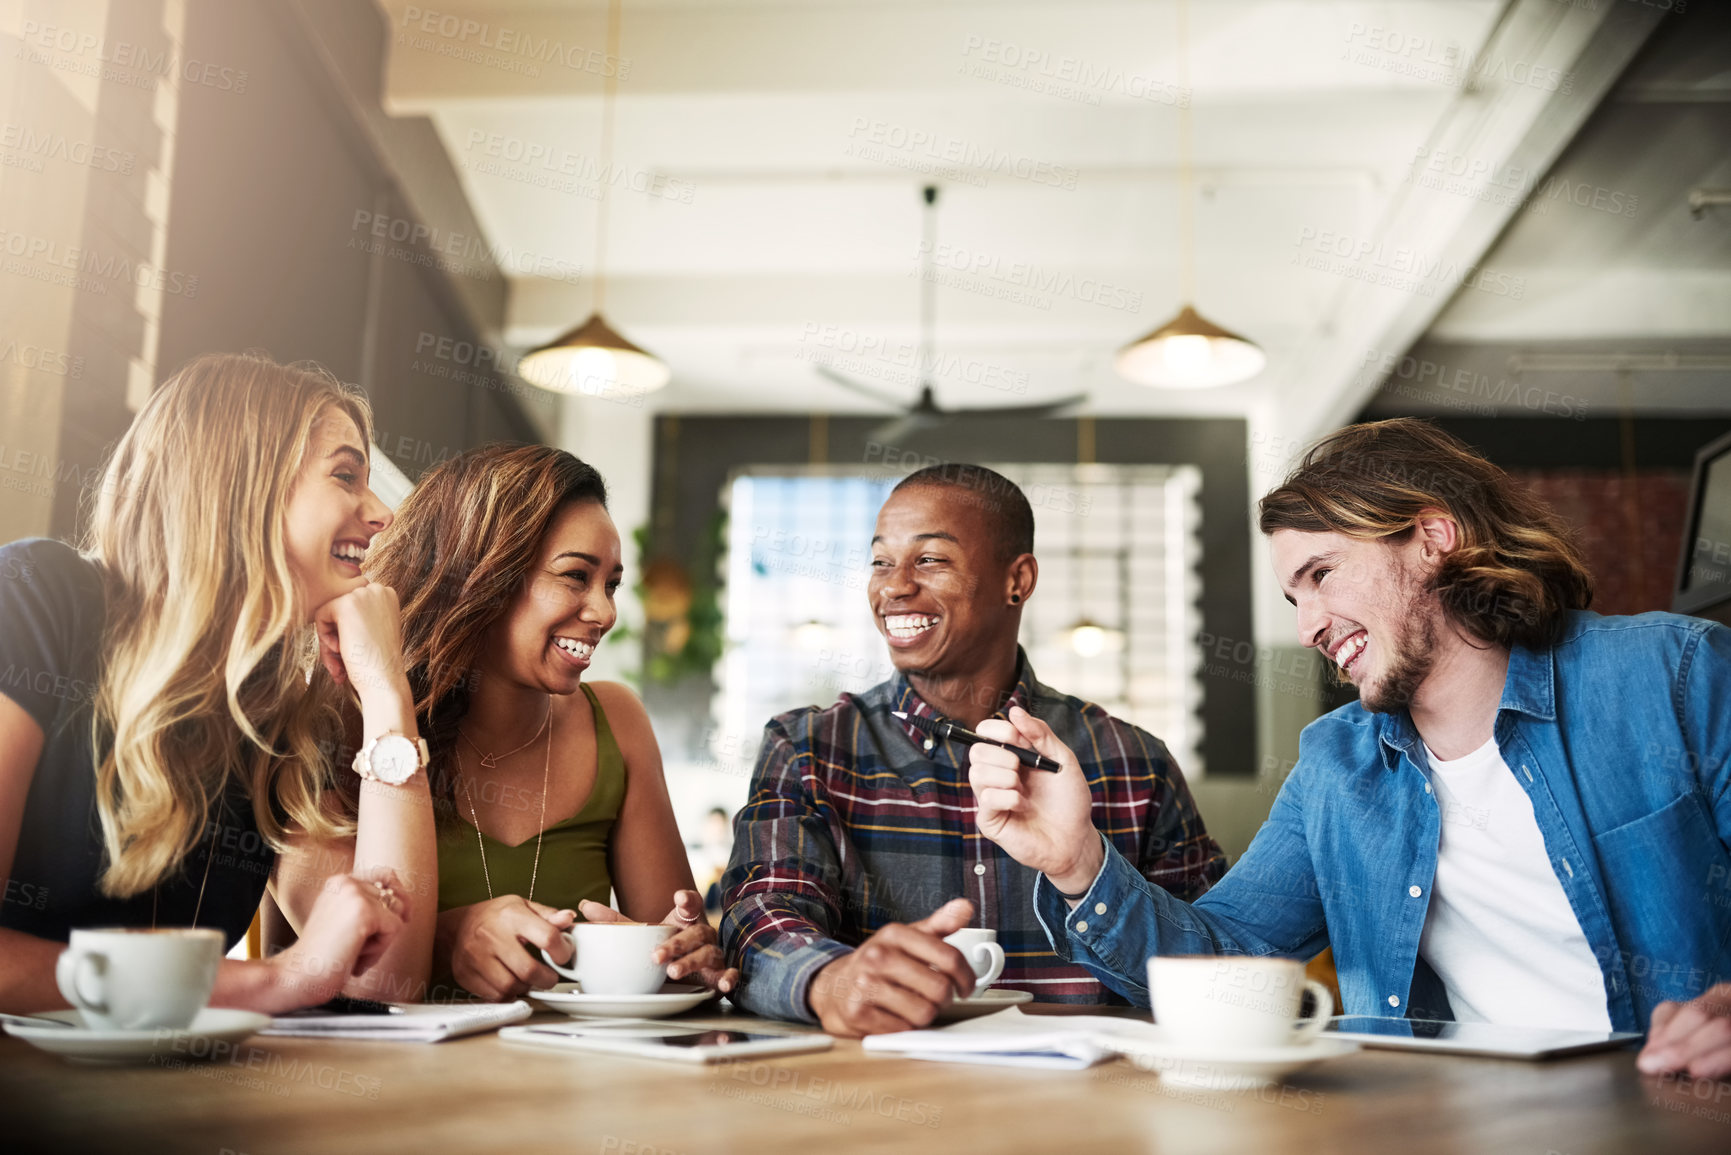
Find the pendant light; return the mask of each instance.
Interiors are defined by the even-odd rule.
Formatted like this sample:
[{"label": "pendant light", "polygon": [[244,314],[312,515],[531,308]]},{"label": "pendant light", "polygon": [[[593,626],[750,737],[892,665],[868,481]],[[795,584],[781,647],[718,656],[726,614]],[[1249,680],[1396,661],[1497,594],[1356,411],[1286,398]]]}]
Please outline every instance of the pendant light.
[{"label": "pendant light", "polygon": [[1137,384],[1174,389],[1196,389],[1236,383],[1257,375],[1267,363],[1263,351],[1251,341],[1202,317],[1191,304],[1195,297],[1195,276],[1192,150],[1192,118],[1188,66],[1188,0],[1179,0],[1177,7],[1178,33],[1177,37],[1180,89],[1187,97],[1179,109],[1180,145],[1181,285],[1184,303],[1178,315],[1119,351],[1113,363],[1120,375]]},{"label": "pendant light", "polygon": [[[1084,610],[1073,624],[1065,628],[1063,636],[1073,652],[1085,659],[1097,657],[1108,650],[1115,651],[1123,647],[1124,637],[1123,631],[1095,622]],[[1095,464],[1095,428],[1093,416],[1084,416],[1078,420],[1078,466],[1087,467]],[[1079,608],[1083,600],[1081,575],[1085,569],[1080,524],[1071,524],[1069,531],[1072,535],[1071,563],[1074,576],[1073,584]],[[1084,508],[1092,508],[1092,496],[1084,495]],[[1085,490],[1093,487],[1088,480],[1078,480]]]},{"label": "pendant light", "polygon": [[[604,269],[617,81],[617,68],[605,70],[599,196],[597,200],[593,313],[583,322],[520,358],[517,373],[532,384],[558,392],[612,398],[639,394],[661,388],[669,381],[670,371],[666,364],[616,331],[602,316],[605,285]],[[607,58],[618,61],[620,38],[620,0],[609,0]]]},{"label": "pendant light", "polygon": [[1109,650],[1116,651],[1123,647],[1123,633],[1117,629],[1099,624],[1084,616],[1068,629],[1068,640],[1073,652],[1084,658],[1094,658]]},{"label": "pendant light", "polygon": [[1175,389],[1198,389],[1240,382],[1261,373],[1267,358],[1256,344],[1204,318],[1186,303],[1177,316],[1117,353],[1114,364],[1120,375],[1138,384]]}]

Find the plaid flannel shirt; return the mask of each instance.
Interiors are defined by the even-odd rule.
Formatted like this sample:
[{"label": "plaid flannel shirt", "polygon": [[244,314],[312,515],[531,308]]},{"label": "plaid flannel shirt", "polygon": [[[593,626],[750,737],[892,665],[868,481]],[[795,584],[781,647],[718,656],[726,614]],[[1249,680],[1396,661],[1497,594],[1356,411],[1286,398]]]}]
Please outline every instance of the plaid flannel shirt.
[{"label": "plaid flannel shirt", "polygon": [[[940,718],[901,674],[859,695],[845,694],[830,708],[810,707],[779,715],[768,723],[746,804],[736,818],[733,855],[724,879],[723,948],[744,979],[733,999],[755,1013],[815,1022],[806,1000],[812,975],[888,923],[921,919],[949,899],[967,896],[977,908],[973,926],[996,929],[1007,960],[998,988],[1031,992],[1037,1000],[1089,1004],[1124,1002],[1084,968],[1058,958],[1034,912],[1035,871],[1018,863],[978,832],[964,744],[945,742],[925,752],[923,734],[890,715],[891,710]],[[1182,775],[1160,740],[1097,707],[1039,684],[1022,653],[1016,687],[998,717],[1017,704],[1047,723],[1075,753],[1093,792],[1093,823],[1147,879],[1186,901],[1199,897],[1225,872],[1225,856],[1204,827]]]}]

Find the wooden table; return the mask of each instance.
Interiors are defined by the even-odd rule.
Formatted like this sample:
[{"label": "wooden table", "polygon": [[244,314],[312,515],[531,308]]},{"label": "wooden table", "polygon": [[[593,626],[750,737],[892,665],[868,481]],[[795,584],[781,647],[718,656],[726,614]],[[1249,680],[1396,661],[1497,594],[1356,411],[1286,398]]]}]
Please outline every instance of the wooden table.
[{"label": "wooden table", "polygon": [[[1537,1063],[1366,1051],[1301,1072],[1286,1086],[1241,1093],[1196,1092],[1163,1086],[1155,1075],[1122,1061],[1079,1072],[1033,1071],[914,1061],[867,1054],[847,1040],[825,1053],[705,1067],[531,1050],[485,1035],[431,1045],[253,1038],[221,1063],[125,1068],[76,1067],[9,1037],[0,1039],[0,1151],[251,1154],[310,1153],[574,1152],[601,1155],[696,1155],[709,1152],[1078,1152],[1460,1152],[1587,1153],[1731,1152],[1731,1084],[1641,1077],[1628,1051]],[[756,1021],[737,1013],[687,1015],[682,1021],[737,1027]]]}]

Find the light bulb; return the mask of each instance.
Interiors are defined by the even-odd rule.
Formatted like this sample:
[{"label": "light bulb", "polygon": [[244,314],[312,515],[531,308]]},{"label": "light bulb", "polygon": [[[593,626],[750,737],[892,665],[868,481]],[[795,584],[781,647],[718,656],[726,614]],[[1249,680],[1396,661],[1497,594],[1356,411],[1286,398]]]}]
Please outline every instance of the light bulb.
[{"label": "light bulb", "polygon": [[1106,642],[1105,632],[1100,626],[1088,624],[1076,627],[1070,633],[1070,643],[1076,653],[1085,658],[1096,657],[1104,651]]}]

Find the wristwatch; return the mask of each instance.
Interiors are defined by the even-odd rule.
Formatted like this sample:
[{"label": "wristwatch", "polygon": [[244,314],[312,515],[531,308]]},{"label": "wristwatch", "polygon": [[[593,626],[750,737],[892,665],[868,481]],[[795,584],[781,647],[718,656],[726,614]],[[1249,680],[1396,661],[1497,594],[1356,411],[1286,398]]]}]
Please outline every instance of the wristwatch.
[{"label": "wristwatch", "polygon": [[352,768],[364,780],[378,781],[390,785],[400,785],[408,781],[417,771],[426,767],[430,759],[428,747],[424,737],[412,741],[398,732],[388,731],[367,742],[354,756]]}]

